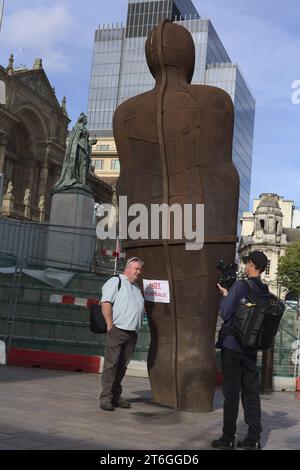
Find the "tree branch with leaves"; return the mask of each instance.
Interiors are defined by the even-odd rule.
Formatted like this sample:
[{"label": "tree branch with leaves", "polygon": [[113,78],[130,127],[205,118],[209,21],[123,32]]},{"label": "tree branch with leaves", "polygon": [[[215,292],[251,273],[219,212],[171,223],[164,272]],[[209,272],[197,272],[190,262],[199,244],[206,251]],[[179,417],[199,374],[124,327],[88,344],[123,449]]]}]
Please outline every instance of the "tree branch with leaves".
[{"label": "tree branch with leaves", "polygon": [[287,246],[284,256],[279,258],[277,275],[279,283],[288,289],[288,290],[298,294],[298,299],[300,295],[300,239]]}]

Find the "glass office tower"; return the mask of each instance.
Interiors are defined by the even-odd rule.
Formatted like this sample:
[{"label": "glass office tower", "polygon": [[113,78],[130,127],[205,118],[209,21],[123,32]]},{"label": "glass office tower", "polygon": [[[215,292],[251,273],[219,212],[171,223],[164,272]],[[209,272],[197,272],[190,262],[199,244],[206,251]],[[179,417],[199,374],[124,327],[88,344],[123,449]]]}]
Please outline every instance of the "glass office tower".
[{"label": "glass office tower", "polygon": [[113,136],[112,127],[113,114],[117,106],[129,98],[153,88],[154,80],[146,63],[144,47],[147,35],[163,18],[168,18],[180,24],[189,30],[194,40],[196,53],[195,69],[192,84],[205,84],[220,87],[229,93],[233,101],[235,109],[235,120],[233,150],[233,160],[240,176],[240,191],[239,218],[249,209],[255,108],[255,101],[237,65],[232,63],[210,20],[201,19],[191,0],[128,0],[128,8],[126,26],[99,27],[96,31],[95,37],[88,106],[88,117],[90,133],[97,138]]}]

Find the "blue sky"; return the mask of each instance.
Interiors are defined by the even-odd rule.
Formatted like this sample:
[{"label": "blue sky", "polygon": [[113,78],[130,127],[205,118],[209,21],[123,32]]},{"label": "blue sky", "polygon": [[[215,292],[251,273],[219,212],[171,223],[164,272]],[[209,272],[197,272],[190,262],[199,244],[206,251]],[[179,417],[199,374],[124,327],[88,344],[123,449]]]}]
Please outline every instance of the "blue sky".
[{"label": "blue sky", "polygon": [[[292,82],[300,79],[300,4],[299,0],[285,0],[284,4],[278,0],[194,0],[195,5],[202,17],[210,18],[233,62],[238,63],[246,80],[256,99],[256,113],[251,200],[263,192],[274,192],[294,201],[300,208],[300,104],[292,104]],[[16,66],[24,65],[31,67],[35,58],[41,57],[47,74],[60,101],[65,94],[67,97],[67,108],[73,124],[80,112],[87,110],[87,98],[92,55],[94,31],[98,24],[126,21],[127,0],[5,0],[6,6],[0,38],[0,63],[6,67],[9,54],[14,53]]]}]

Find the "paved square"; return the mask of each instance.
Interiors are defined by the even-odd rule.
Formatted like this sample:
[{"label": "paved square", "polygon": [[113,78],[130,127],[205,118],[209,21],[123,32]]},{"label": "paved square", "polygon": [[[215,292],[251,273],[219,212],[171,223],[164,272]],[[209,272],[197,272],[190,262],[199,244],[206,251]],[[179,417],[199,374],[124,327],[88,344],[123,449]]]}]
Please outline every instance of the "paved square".
[{"label": "paved square", "polygon": [[[99,408],[98,403],[101,375],[7,366],[0,366],[0,450],[11,449],[64,449],[149,450],[153,449],[184,450],[193,450],[210,449],[210,442],[221,434],[222,420],[222,394],[220,389],[216,390],[213,412],[204,414],[174,410],[156,405],[151,402],[150,382],[144,378],[126,377],[124,381],[124,396],[132,402],[132,409],[117,409],[113,412],[105,412]],[[262,444],[264,449],[300,449],[300,393],[282,392],[276,392],[262,396],[263,424]],[[241,410],[239,420],[237,438],[243,437],[246,431]]]}]

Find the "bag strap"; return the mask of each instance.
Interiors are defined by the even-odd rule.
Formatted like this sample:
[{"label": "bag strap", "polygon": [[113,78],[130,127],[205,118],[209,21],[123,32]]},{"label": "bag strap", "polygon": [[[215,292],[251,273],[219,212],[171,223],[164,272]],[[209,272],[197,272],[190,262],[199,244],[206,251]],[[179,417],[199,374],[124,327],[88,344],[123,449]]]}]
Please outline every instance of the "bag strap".
[{"label": "bag strap", "polygon": [[119,279],[118,284],[118,293],[121,287],[121,278],[119,274],[116,275],[112,276],[111,278],[117,277]]},{"label": "bag strap", "polygon": [[121,278],[119,274],[112,277],[117,277],[119,279],[118,286],[118,292],[120,290],[121,286]]},{"label": "bag strap", "polygon": [[[116,275],[114,275],[109,278],[110,279],[115,278],[113,277],[117,277],[119,279],[118,284],[118,293],[121,287],[121,278],[119,274]],[[97,305],[100,305],[100,301],[99,299],[99,304]]]},{"label": "bag strap", "polygon": [[119,279],[118,286],[118,291],[120,290],[121,286],[121,278],[119,274],[118,274],[111,276],[110,280],[111,279],[115,277]]},{"label": "bag strap", "polygon": [[[251,284],[248,279],[243,279],[245,280],[242,280],[244,286],[247,290],[247,294],[252,291],[253,292],[262,292],[267,291],[264,293],[269,293],[269,290],[267,285],[262,283],[262,286],[260,286],[255,282],[253,281],[255,285],[258,289],[254,289],[251,285]],[[266,287],[267,289],[264,288]]]}]

